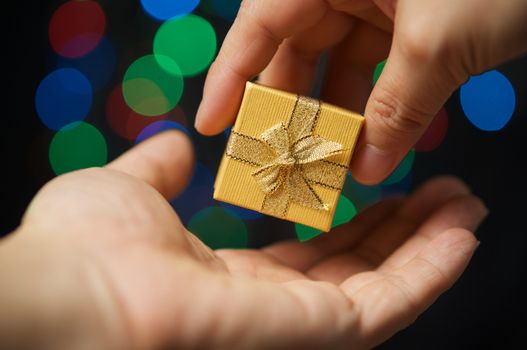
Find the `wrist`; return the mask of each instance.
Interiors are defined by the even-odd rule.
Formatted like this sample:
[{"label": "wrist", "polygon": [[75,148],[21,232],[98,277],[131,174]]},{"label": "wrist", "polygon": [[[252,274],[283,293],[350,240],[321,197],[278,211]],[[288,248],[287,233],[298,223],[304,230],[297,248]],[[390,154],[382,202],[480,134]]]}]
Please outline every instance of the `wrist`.
[{"label": "wrist", "polygon": [[[110,322],[113,313],[103,309],[105,296],[109,295],[105,289],[106,285],[93,264],[65,240],[61,240],[58,235],[27,232],[25,228],[21,228],[0,242],[0,309],[3,313],[0,317],[0,348],[79,349],[118,348],[116,340],[118,322]],[[109,309],[116,306],[114,302]]]}]

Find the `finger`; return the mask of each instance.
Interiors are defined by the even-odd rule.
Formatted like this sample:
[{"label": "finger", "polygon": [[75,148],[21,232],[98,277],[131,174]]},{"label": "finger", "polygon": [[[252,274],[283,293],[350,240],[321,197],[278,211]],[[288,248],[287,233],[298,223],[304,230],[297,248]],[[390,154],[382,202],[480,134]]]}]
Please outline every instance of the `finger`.
[{"label": "finger", "polygon": [[[393,14],[384,10],[389,10],[389,7],[383,5],[387,4],[380,4],[379,1],[353,1],[331,0],[327,0],[330,6],[335,10],[345,12],[352,16],[374,25],[380,29],[389,32],[393,31]],[[392,0],[382,0],[385,2],[396,3]]]},{"label": "finger", "polygon": [[[359,257],[369,264],[371,268],[375,268],[382,262],[410,236],[420,225],[429,216],[436,210],[452,199],[461,196],[467,195],[470,191],[463,182],[453,177],[446,176],[432,179],[427,182],[419,188],[407,199],[402,207],[367,236],[349,253]],[[341,268],[346,271],[345,264]],[[353,273],[358,272],[353,269]]]},{"label": "finger", "polygon": [[326,1],[314,0],[291,0],[286,2],[278,0],[249,0],[243,2],[239,14],[227,36],[216,60],[211,67],[206,80],[203,99],[196,117],[196,128],[200,133],[209,135],[221,132],[232,122],[237,112],[243,94],[245,83],[261,72],[269,63],[283,40],[311,27],[323,18],[327,10]]},{"label": "finger", "polygon": [[375,272],[357,275],[345,281],[341,286],[350,299],[358,305],[360,310],[361,334],[364,338],[364,348],[369,348],[385,340],[396,332],[408,326],[430,305],[457,280],[466,267],[478,244],[473,234],[465,229],[450,229],[436,237],[423,248],[418,255],[399,268],[387,274],[382,274]]},{"label": "finger", "polygon": [[341,251],[347,250],[365,234],[381,223],[384,219],[388,217],[400,206],[402,201],[398,199],[390,199],[379,203],[363,212],[350,222],[334,229],[330,232],[317,237],[305,243],[301,243],[295,240],[277,243],[262,249],[265,253],[275,258],[285,265],[300,271],[306,271],[322,260]]},{"label": "finger", "polygon": [[379,183],[389,175],[427,128],[432,119],[454,90],[462,83],[462,78],[456,77],[443,66],[443,62],[436,57],[440,56],[421,33],[413,34],[413,29],[411,35],[401,35],[396,31],[389,56],[383,71],[370,96],[365,111],[365,123],[351,167],[351,172],[358,181],[367,184]]},{"label": "finger", "polygon": [[264,85],[302,95],[309,95],[311,90],[322,52],[327,49],[335,45],[343,39],[352,27],[353,21],[345,14],[332,10],[328,10],[323,18],[316,24],[307,30],[284,41],[268,66],[259,76],[259,82]]},{"label": "finger", "polygon": [[323,100],[347,109],[363,113],[365,105],[371,91],[371,78],[376,64],[387,56],[390,48],[391,35],[371,25],[361,21],[357,21],[353,29],[347,37],[332,51],[327,70],[323,90]]},{"label": "finger", "polygon": [[185,187],[190,179],[192,173],[194,160],[192,143],[184,133],[172,130],[164,132],[149,139],[141,143],[112,162],[106,167],[129,174],[142,180],[152,186],[166,198],[171,199]]},{"label": "finger", "polygon": [[[364,271],[375,269],[418,228],[422,221],[435,210],[450,199],[466,193],[468,189],[459,180],[448,177],[431,180],[417,190],[397,211],[392,212],[392,215],[370,231],[371,233],[352,249],[330,256],[316,264],[306,271],[306,275],[315,280],[324,281],[339,284],[351,276]],[[453,226],[447,226],[445,230]]]},{"label": "finger", "polygon": [[379,271],[385,271],[402,266],[417,255],[426,245],[441,233],[453,228],[461,228],[474,233],[488,213],[488,210],[480,199],[474,196],[463,196],[452,200],[447,203],[437,211],[420,227],[416,234],[409,239],[381,264]]}]

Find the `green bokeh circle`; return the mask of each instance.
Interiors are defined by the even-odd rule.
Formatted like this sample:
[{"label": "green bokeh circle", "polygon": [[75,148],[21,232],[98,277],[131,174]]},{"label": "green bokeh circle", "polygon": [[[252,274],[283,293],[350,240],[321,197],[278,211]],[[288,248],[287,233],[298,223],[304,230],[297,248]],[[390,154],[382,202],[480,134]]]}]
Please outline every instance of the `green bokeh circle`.
[{"label": "green bokeh circle", "polygon": [[92,167],[97,167],[104,166],[107,162],[107,144],[105,138],[96,127],[84,122],[76,122],[68,125],[56,133],[51,142],[49,149],[49,158],[50,164],[54,172],[58,175],[77,170]]},{"label": "green bokeh circle", "polygon": [[188,224],[188,229],[203,241],[207,245],[212,249],[231,248],[246,248],[248,244],[248,232],[244,222],[233,213],[224,208],[218,207],[208,207],[195,214],[190,220]]},{"label": "green bokeh circle", "polygon": [[[357,211],[353,203],[349,199],[342,195],[341,195],[336,209],[334,217],[332,221],[332,227],[335,227],[344,224],[348,222],[356,216]],[[311,227],[300,224],[295,224],[295,229],[297,236],[300,241],[306,241],[320,235],[322,231]]]},{"label": "green bokeh circle", "polygon": [[383,60],[377,65],[374,72],[372,82],[372,84],[374,87],[379,78],[383,70],[386,63],[386,60]]},{"label": "green bokeh circle", "polygon": [[405,178],[411,170],[413,166],[415,158],[415,150],[411,150],[403,159],[399,165],[392,173],[381,185],[391,185],[399,182]]},{"label": "green bokeh circle", "polygon": [[344,186],[342,192],[342,194],[348,198],[353,199],[353,203],[355,206],[358,212],[361,212],[380,201],[382,197],[382,193],[381,186],[379,185],[370,186],[364,185],[356,181],[348,172]]},{"label": "green bokeh circle", "polygon": [[[183,76],[194,76],[206,70],[216,55],[217,41],[215,32],[212,26],[207,20],[195,15],[188,15],[183,17],[177,18],[166,22],[160,27],[155,36],[154,43],[154,54],[158,57],[163,56],[170,57],[179,67]],[[164,62],[160,60],[160,65],[166,69],[171,72],[172,66],[165,66]]]},{"label": "green bokeh circle", "polygon": [[131,64],[125,74],[123,81],[123,96],[126,102],[131,109],[140,114],[146,116],[158,116],[167,113],[177,105],[181,98],[184,87],[184,82],[182,74],[178,66],[171,58],[160,55],[156,56],[152,55],[148,55],[140,58]]}]

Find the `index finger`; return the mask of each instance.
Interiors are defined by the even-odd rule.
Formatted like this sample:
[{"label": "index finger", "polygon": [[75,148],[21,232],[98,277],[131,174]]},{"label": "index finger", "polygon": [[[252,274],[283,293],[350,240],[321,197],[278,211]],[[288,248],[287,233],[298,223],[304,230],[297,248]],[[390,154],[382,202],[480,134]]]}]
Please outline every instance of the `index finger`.
[{"label": "index finger", "polygon": [[245,0],[233,25],[226,37],[218,56],[209,71],[205,84],[203,98],[196,117],[196,128],[201,134],[210,135],[222,132],[234,119],[240,104],[246,82],[264,70],[271,60],[283,40],[312,26],[322,19],[328,8],[324,0]]}]

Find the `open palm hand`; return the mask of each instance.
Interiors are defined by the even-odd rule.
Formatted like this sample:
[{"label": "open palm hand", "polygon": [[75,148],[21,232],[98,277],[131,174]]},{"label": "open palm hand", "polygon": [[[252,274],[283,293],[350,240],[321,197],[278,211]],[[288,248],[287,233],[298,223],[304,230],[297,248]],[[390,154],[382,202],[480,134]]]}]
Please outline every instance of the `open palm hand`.
[{"label": "open palm hand", "polygon": [[486,208],[459,180],[443,177],[429,181],[408,198],[387,200],[366,211],[351,222],[307,243],[280,242],[260,250],[211,250],[185,229],[165,198],[172,197],[185,186],[192,168],[192,146],[180,132],[168,132],[146,141],[105,168],[85,170],[60,177],[48,184],[36,197],[27,212],[19,232],[13,235],[12,240],[20,245],[38,241],[41,255],[59,262],[55,268],[58,275],[69,275],[60,271],[73,270],[78,278],[63,281],[55,292],[75,294],[83,300],[75,319],[84,320],[79,333],[102,348],[240,348],[251,349],[332,348],[360,349],[374,346],[408,325],[460,276],[478,244],[472,233],[486,214]]}]

